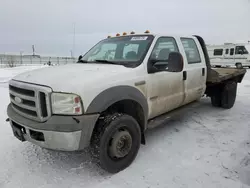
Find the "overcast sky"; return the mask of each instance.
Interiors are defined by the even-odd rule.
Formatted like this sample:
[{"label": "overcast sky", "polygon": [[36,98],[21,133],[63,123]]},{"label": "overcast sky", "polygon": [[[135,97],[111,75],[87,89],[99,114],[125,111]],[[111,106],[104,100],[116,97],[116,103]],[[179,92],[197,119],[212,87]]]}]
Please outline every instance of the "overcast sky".
[{"label": "overcast sky", "polygon": [[32,44],[35,44],[36,52],[42,55],[69,56],[73,41],[73,23],[75,23],[76,35],[75,55],[86,52],[89,48],[101,39],[112,33],[127,31],[143,32],[148,28],[151,32],[170,33],[197,34],[203,36],[207,43],[242,42],[247,42],[250,38],[250,0],[123,0],[39,0],[0,0],[0,53],[18,53],[23,50],[26,55],[32,53]]}]

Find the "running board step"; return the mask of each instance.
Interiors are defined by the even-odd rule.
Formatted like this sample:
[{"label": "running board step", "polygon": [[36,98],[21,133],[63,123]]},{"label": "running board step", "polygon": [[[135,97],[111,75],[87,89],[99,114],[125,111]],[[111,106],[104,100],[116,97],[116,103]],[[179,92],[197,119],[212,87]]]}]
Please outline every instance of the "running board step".
[{"label": "running board step", "polygon": [[178,108],[167,113],[154,118],[149,120],[148,123],[148,127],[146,128],[151,129],[157,127],[166,123],[174,117],[178,116],[179,115],[186,114],[185,112],[189,111],[195,108],[198,108],[196,107],[201,105],[202,104],[198,101],[194,101],[196,102],[193,102]]}]

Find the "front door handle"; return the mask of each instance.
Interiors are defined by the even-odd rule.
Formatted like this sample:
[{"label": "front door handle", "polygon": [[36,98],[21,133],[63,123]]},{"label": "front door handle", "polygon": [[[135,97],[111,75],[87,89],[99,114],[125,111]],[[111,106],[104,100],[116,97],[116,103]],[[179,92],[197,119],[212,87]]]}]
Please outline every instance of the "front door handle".
[{"label": "front door handle", "polygon": [[202,68],[202,76],[205,76],[205,68]]},{"label": "front door handle", "polygon": [[185,71],[183,71],[183,80],[186,80],[187,78],[187,72]]}]

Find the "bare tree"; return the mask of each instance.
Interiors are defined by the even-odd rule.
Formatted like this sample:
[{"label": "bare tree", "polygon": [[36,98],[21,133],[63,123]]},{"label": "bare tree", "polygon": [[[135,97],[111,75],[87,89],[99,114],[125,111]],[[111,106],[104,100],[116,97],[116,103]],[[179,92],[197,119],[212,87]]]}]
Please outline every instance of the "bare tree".
[{"label": "bare tree", "polygon": [[16,66],[14,57],[12,56],[10,56],[7,61],[8,63],[8,67],[15,67]]}]

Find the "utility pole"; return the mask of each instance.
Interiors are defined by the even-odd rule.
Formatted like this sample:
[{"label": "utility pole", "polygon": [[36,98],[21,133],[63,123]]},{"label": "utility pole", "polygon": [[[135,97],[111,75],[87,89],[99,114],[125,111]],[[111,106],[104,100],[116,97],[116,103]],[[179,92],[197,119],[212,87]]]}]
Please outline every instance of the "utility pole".
[{"label": "utility pole", "polygon": [[74,55],[75,51],[75,23],[73,23],[73,41],[72,54],[71,56],[74,57],[75,53]]},{"label": "utility pole", "polygon": [[22,58],[23,51],[20,51],[20,59],[21,65],[23,63]]},{"label": "utility pole", "polygon": [[36,46],[32,45],[33,56],[35,56],[35,47]]}]

